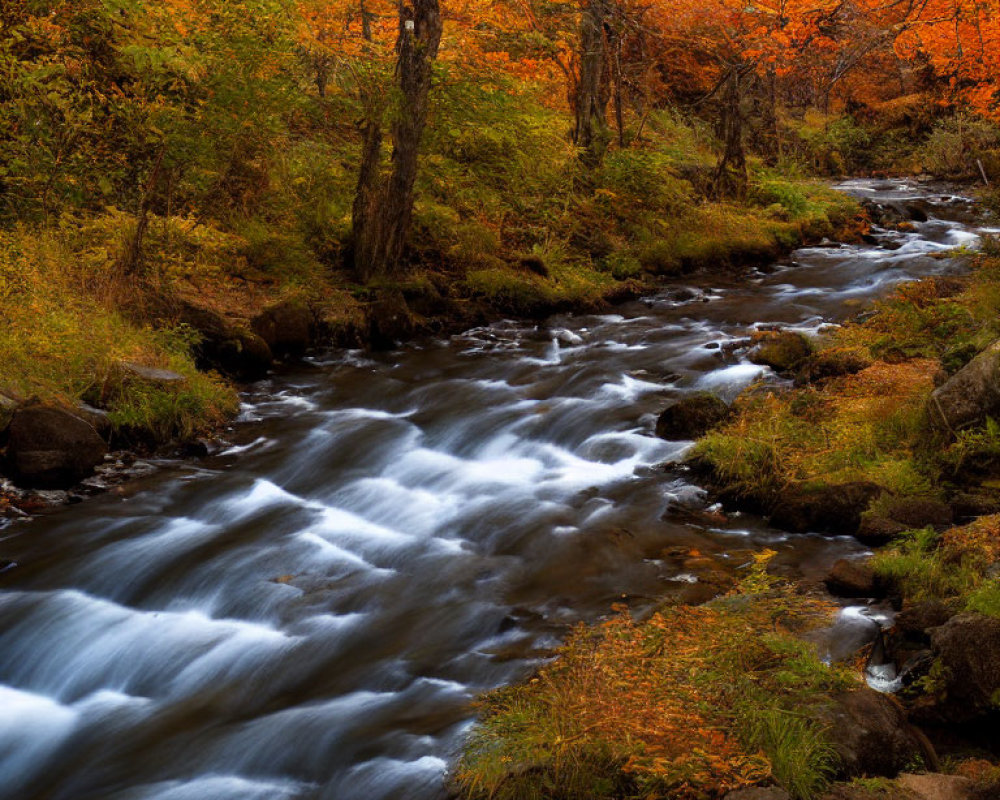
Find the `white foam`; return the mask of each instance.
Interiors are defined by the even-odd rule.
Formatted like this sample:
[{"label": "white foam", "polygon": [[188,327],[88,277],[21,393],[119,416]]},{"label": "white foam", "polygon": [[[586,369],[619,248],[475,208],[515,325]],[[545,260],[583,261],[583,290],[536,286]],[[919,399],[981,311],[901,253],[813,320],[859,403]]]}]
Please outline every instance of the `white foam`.
[{"label": "white foam", "polygon": [[77,724],[79,712],[58,703],[50,697],[24,691],[0,684],[0,783],[1,791],[11,791],[25,785],[41,771],[70,735]]},{"label": "white foam", "polygon": [[212,618],[202,611],[140,611],[71,590],[47,594],[11,594],[6,599],[29,604],[29,611],[15,628],[12,639],[21,645],[17,651],[7,648],[5,671],[18,686],[69,702],[104,689],[126,695],[157,697],[190,693],[254,671],[260,664],[289,650],[299,640],[264,624],[240,620]]},{"label": "white foam", "polygon": [[294,800],[313,785],[278,779],[253,779],[232,775],[207,775],[186,781],[167,781],[134,788],[109,796],[107,800]]}]

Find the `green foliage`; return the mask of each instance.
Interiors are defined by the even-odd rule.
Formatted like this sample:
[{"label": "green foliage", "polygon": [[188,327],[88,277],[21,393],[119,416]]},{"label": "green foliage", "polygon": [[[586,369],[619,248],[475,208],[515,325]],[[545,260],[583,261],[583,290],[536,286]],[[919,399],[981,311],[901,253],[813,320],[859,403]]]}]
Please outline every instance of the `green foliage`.
[{"label": "green foliage", "polygon": [[1000,579],[994,578],[985,582],[969,595],[965,609],[1000,619]]},{"label": "green foliage", "polygon": [[938,540],[935,532],[929,528],[904,534],[891,549],[878,552],[873,560],[873,567],[879,575],[901,589],[906,596],[918,601],[959,595],[968,591],[974,579],[973,575],[966,570],[945,563],[936,555]]},{"label": "green foliage", "polygon": [[754,185],[751,190],[750,199],[763,207],[778,206],[791,218],[797,218],[803,215],[809,208],[809,204],[805,195],[796,184],[783,180],[769,179]]},{"label": "green foliage", "polygon": [[899,538],[890,549],[877,553],[873,561],[873,567],[879,575],[896,587],[910,602],[933,600],[947,603],[959,610],[970,610],[1000,618],[1000,580],[995,573],[1000,560],[1000,517],[982,517],[969,525],[952,529],[940,536],[932,529],[908,532]]},{"label": "green foliage", "polygon": [[[80,227],[71,224],[65,232],[23,230],[2,236],[2,263],[15,258],[21,288],[14,294],[0,300],[0,349],[4,352],[1,381],[21,395],[69,405],[84,400],[106,406],[119,432],[140,435],[143,441],[159,442],[210,430],[239,410],[236,393],[217,377],[197,372],[190,351],[196,337],[186,328],[159,330],[135,322],[113,308],[103,297],[114,292],[110,256],[113,251],[106,242],[98,248],[100,225]],[[160,387],[122,381],[120,363],[124,360],[167,368],[186,376],[183,386]],[[132,304],[137,306],[142,298],[132,292]]]},{"label": "green foliage", "polygon": [[1000,128],[992,121],[969,115],[960,114],[941,120],[933,129],[918,155],[927,171],[939,176],[952,178],[978,176],[977,160],[986,159],[993,162],[994,154],[1000,152]]},{"label": "green foliage", "polygon": [[797,800],[809,800],[818,796],[826,789],[836,770],[837,755],[823,727],[812,720],[794,711],[770,708],[750,713],[744,733],[749,746],[757,748],[768,754],[774,779]]}]

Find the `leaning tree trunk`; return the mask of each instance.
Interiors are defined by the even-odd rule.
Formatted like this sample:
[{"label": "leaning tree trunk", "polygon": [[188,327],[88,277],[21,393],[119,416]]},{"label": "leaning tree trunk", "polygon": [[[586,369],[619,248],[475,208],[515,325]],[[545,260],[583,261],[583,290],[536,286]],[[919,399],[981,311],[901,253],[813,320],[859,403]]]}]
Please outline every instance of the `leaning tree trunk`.
[{"label": "leaning tree trunk", "polygon": [[400,95],[399,108],[394,110],[390,131],[393,148],[389,176],[384,176],[381,168],[383,132],[380,122],[370,119],[363,128],[362,160],[353,212],[353,259],[355,270],[362,281],[399,271],[412,216],[414,187],[417,173],[419,146],[426,123],[433,64],[437,54],[442,34],[442,23],[438,0],[399,0],[399,30],[396,47],[397,53],[396,78]]},{"label": "leaning tree trunk", "polygon": [[748,182],[747,164],[743,138],[742,88],[743,78],[749,70],[744,66],[733,66],[724,79],[724,88],[719,126],[719,133],[724,149],[715,171],[714,180],[715,195],[722,197],[743,197],[746,193]]},{"label": "leaning tree trunk", "polygon": [[609,101],[606,27],[611,13],[608,0],[589,0],[581,18],[580,41],[580,72],[575,101],[576,122],[573,141],[581,148],[581,160],[592,169],[600,164],[608,144],[607,107]]}]

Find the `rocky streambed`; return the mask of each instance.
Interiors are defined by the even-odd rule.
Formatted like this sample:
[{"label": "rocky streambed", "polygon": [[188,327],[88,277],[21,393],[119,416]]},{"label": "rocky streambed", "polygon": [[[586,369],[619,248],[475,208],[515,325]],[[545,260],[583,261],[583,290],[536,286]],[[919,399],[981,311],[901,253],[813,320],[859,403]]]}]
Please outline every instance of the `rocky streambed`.
[{"label": "rocky streambed", "polygon": [[[835,531],[789,534],[750,514],[721,514],[690,474],[666,467],[686,454],[690,441],[658,439],[653,432],[664,406],[703,391],[730,400],[755,380],[782,381],[747,345],[774,328],[810,335],[847,317],[901,281],[962,270],[962,262],[943,257],[954,248],[975,243],[982,229],[970,200],[939,188],[856,182],[843,187],[886,207],[919,203],[924,213],[875,231],[870,242],[811,247],[747,276],[679,285],[605,315],[555,317],[543,325],[503,322],[377,355],[342,350],[316,357],[247,393],[231,443],[197,461],[159,459],[156,472],[118,493],[0,530],[0,758],[0,796],[131,800],[440,797],[474,713],[471,702],[481,691],[529,676],[575,622],[596,620],[618,601],[640,613],[671,593],[693,602],[723,590],[733,570],[762,548],[775,549],[775,569],[818,582],[837,560],[865,552],[861,542]],[[834,654],[879,631],[885,610],[856,603],[824,644]]]}]

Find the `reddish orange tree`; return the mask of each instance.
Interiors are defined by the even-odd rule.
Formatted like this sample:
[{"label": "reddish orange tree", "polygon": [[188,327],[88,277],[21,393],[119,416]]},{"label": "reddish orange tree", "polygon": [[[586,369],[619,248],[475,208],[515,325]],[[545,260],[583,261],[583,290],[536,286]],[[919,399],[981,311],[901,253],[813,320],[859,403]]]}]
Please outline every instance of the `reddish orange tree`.
[{"label": "reddish orange tree", "polygon": [[897,50],[903,58],[927,58],[948,98],[966,103],[978,112],[1000,118],[1000,5],[994,0],[922,0],[916,2],[900,26],[901,32],[897,42]]}]

